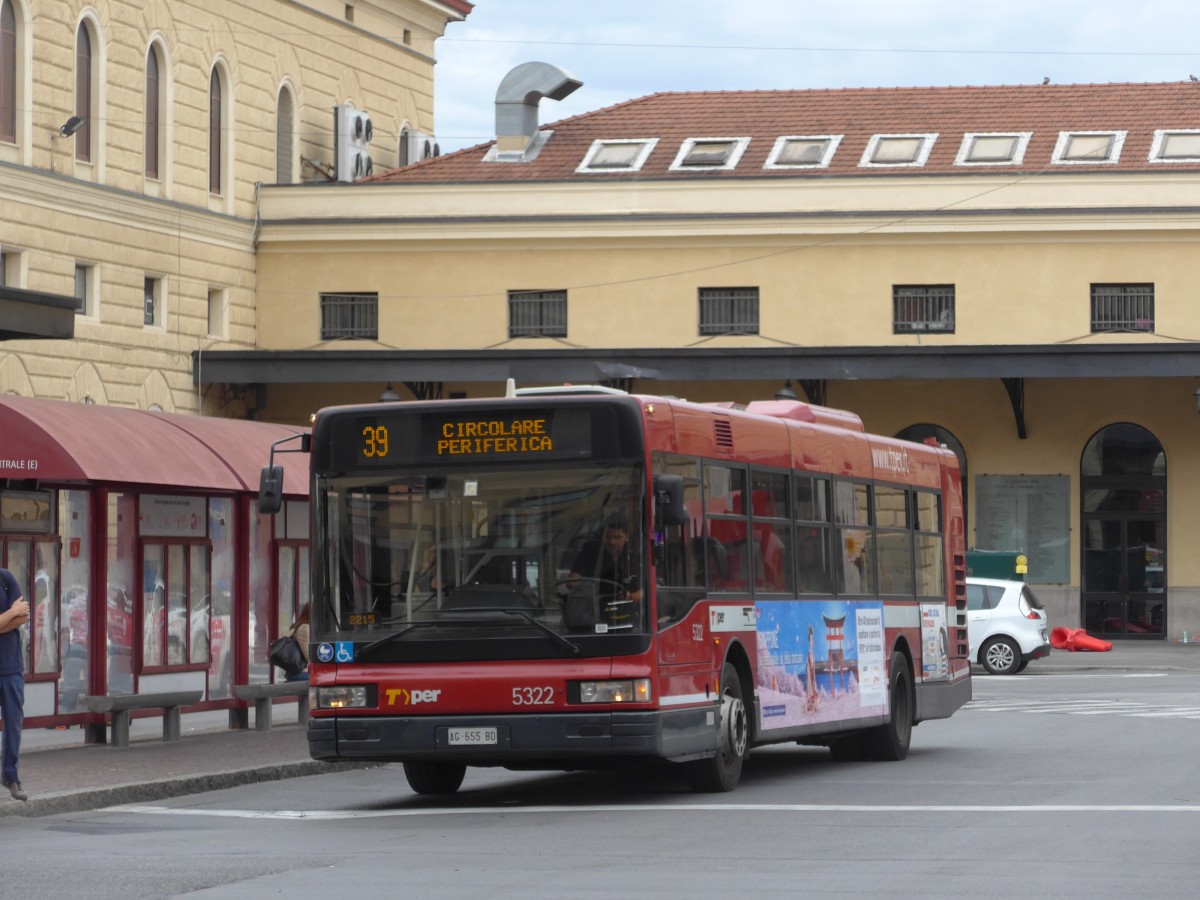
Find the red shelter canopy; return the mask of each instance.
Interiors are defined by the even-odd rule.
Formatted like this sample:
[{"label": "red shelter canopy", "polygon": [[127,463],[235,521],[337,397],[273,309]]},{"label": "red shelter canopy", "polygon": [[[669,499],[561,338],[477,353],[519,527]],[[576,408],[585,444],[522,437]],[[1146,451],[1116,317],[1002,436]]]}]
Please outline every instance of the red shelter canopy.
[{"label": "red shelter canopy", "polygon": [[[277,424],[181,415],[5,395],[0,396],[0,479],[119,483],[209,491],[257,491],[260,469],[267,464],[273,442],[303,433],[305,429]],[[284,495],[307,496],[307,465],[286,465]]]}]

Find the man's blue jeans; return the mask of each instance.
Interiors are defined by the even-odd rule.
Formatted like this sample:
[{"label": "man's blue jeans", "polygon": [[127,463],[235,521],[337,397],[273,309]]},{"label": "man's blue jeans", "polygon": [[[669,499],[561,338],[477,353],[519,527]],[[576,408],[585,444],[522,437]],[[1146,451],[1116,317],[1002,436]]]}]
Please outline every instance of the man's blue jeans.
[{"label": "man's blue jeans", "polygon": [[0,714],[3,718],[3,750],[0,759],[0,773],[6,783],[18,781],[18,762],[23,722],[24,676],[19,674],[0,675]]}]

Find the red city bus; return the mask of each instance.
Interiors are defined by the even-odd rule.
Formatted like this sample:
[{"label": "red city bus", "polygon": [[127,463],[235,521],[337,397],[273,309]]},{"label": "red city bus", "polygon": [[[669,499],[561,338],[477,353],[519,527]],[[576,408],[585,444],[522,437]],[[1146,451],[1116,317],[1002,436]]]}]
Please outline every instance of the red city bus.
[{"label": "red city bus", "polygon": [[[955,456],[947,449],[868,435],[856,415],[793,401],[707,405],[590,386],[511,391],[508,397],[329,408],[317,413],[310,438],[313,524],[309,746],[314,759],[400,761],[415,792],[440,795],[458,790],[468,766],[571,770],[668,761],[683,766],[697,791],[731,791],[752,746],[783,742],[828,746],[836,759],[904,759],[914,723],[949,716],[971,698],[965,614],[965,555],[961,484]],[[264,509],[281,468],[264,469]]]}]

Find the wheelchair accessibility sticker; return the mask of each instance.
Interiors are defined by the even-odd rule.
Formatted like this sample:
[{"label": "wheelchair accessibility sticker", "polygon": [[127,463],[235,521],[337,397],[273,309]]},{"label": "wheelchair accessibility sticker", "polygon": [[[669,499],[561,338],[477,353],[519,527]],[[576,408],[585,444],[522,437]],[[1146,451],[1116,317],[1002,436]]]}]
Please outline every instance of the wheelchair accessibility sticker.
[{"label": "wheelchair accessibility sticker", "polygon": [[354,646],[353,642],[337,642],[335,660],[338,663],[349,663],[354,661]]}]

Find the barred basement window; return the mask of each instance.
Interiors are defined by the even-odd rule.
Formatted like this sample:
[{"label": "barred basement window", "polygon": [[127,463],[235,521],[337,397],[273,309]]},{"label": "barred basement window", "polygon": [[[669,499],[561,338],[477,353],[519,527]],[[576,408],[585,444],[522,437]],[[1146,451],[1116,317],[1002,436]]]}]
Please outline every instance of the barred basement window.
[{"label": "barred basement window", "polygon": [[567,337],[567,290],[546,291],[510,291],[508,296],[509,314],[509,338],[530,336]]},{"label": "barred basement window", "polygon": [[378,336],[378,293],[324,293],[320,295],[321,313],[321,340],[344,339],[357,339],[376,340]]},{"label": "barred basement window", "polygon": [[759,289],[755,287],[736,288],[700,288],[699,293],[700,317],[699,335],[715,335],[736,333],[747,334],[759,334]]},{"label": "barred basement window", "polygon": [[1130,331],[1154,332],[1154,284],[1091,284],[1091,332]]},{"label": "barred basement window", "polygon": [[954,333],[955,329],[955,285],[893,285],[893,333],[930,332]]}]

